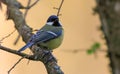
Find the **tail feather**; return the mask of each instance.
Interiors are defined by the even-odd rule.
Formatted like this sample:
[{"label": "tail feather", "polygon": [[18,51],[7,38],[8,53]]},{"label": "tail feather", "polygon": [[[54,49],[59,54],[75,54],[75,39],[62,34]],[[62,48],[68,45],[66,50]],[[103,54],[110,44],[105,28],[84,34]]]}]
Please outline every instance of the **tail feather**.
[{"label": "tail feather", "polygon": [[20,52],[32,46],[34,43],[28,43],[20,49],[17,51]]}]

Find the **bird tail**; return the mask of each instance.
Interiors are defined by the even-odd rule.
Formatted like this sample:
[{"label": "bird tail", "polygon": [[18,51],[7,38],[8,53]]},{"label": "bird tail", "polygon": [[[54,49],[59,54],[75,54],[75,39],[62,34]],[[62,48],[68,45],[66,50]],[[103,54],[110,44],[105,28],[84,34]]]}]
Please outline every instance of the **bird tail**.
[{"label": "bird tail", "polygon": [[20,49],[17,51],[20,52],[32,46],[34,43],[29,43],[31,42],[28,43]]}]

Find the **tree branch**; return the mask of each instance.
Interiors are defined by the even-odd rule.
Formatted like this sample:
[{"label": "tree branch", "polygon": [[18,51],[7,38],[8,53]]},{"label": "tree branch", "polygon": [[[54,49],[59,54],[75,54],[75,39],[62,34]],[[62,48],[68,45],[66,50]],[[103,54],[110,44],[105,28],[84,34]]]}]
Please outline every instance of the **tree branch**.
[{"label": "tree branch", "polygon": [[[28,3],[26,7],[23,7],[27,9],[26,10],[24,14],[24,15],[25,20],[29,9],[33,7],[34,5],[38,3],[39,0],[37,0],[31,5],[30,6],[31,0],[28,0]],[[18,42],[20,38],[20,34],[19,34],[13,44],[16,45]]]},{"label": "tree branch", "polygon": [[37,60],[36,58],[35,60],[35,55],[30,55],[23,53],[19,53],[15,50],[14,49],[8,48],[4,46],[1,46],[0,44],[0,49],[6,51],[17,55],[23,57],[27,59],[34,60],[38,61]]},{"label": "tree branch", "polygon": [[[32,28],[31,28],[27,25],[22,13],[23,12],[20,12],[19,8],[21,7],[19,2],[15,0],[2,0],[2,2],[6,5],[7,5],[9,13],[9,19],[13,20],[13,21],[15,25],[15,27],[19,33],[21,35],[24,42],[28,42],[29,38],[33,35],[32,30]],[[10,49],[5,50],[7,51],[14,54],[25,56],[25,57],[25,58],[29,59],[33,60],[37,60],[43,62],[47,70],[47,73],[50,74],[64,74],[60,68],[57,64],[57,61],[56,60],[51,53],[52,52],[50,52],[46,50],[42,49],[36,45],[33,45],[31,49],[30,47],[30,49],[33,53],[34,54],[33,59],[29,58],[31,57],[26,57],[27,55],[22,53],[18,53],[18,52],[14,50],[8,50]],[[3,48],[1,45],[0,49],[4,49],[6,48]]]}]

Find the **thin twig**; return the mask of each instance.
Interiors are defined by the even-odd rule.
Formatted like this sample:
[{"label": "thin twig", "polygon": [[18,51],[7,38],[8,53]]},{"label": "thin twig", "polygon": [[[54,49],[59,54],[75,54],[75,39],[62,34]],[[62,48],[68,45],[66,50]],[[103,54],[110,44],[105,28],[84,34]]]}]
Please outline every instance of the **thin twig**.
[{"label": "thin twig", "polygon": [[1,42],[5,39],[12,35],[16,30],[15,28],[15,30],[6,36],[1,39],[0,38],[0,42]]},{"label": "thin twig", "polygon": [[15,40],[13,44],[16,45],[18,42],[20,38],[20,33]]},{"label": "thin twig", "polygon": [[23,57],[21,57],[12,67],[8,70],[8,74],[10,74],[11,71],[15,68],[18,63],[19,65],[19,62],[23,59],[25,58]]},{"label": "thin twig", "polygon": [[60,11],[63,4],[64,0],[62,0],[60,5],[58,9],[57,16],[61,15],[60,14]]},{"label": "thin twig", "polygon": [[[70,52],[74,53],[83,52],[87,51],[89,49],[77,49],[71,50],[73,49],[69,50],[71,49],[65,49],[67,50],[64,49],[65,52]],[[101,52],[109,52],[105,49],[99,49],[96,51]]]},{"label": "thin twig", "polygon": [[30,63],[30,60],[28,58],[27,65]]},{"label": "thin twig", "polygon": [[[28,58],[27,65],[30,63],[30,60]],[[31,54],[31,52],[28,53]]]},{"label": "thin twig", "polygon": [[28,7],[29,8],[33,7],[34,5],[38,3],[39,0],[36,0],[35,2]]},{"label": "thin twig", "polygon": [[[24,18],[26,18],[27,14],[29,9],[26,9],[25,13],[24,14]],[[31,0],[28,0],[27,8],[28,7],[29,7],[31,2]]]}]

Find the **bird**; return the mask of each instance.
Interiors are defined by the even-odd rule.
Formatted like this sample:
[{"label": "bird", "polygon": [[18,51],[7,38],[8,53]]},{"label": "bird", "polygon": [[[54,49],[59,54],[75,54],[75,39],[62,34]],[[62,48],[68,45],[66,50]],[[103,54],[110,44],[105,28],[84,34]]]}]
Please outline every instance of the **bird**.
[{"label": "bird", "polygon": [[21,52],[28,48],[30,48],[32,46],[37,44],[38,45],[42,47],[47,48],[47,50],[52,50],[58,48],[62,43],[64,35],[64,30],[61,23],[60,22],[58,16],[54,15],[51,15],[47,20],[46,24],[40,29],[32,36],[31,37],[26,44],[27,45],[25,45],[17,51],[20,52]]}]

